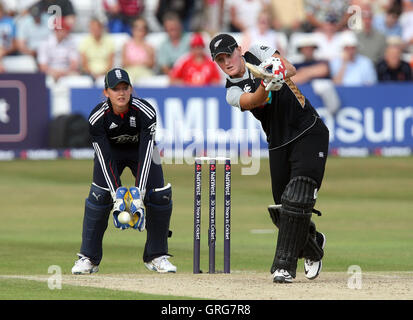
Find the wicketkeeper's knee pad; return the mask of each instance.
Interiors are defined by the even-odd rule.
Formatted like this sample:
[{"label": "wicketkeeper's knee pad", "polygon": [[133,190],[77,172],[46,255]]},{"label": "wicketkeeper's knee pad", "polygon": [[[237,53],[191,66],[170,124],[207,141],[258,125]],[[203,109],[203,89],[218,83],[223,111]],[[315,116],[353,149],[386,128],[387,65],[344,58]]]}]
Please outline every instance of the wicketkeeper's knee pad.
[{"label": "wicketkeeper's knee pad", "polygon": [[149,190],[145,198],[146,216],[146,221],[147,239],[145,247],[143,259],[147,262],[158,256],[164,255],[168,253],[168,244],[167,240],[171,233],[169,229],[171,215],[172,213],[172,191],[171,186],[169,183],[166,187]]},{"label": "wicketkeeper's knee pad", "polygon": [[109,189],[102,188],[97,185],[93,183],[90,188],[89,194],[87,199],[92,205],[101,206],[106,206],[111,205],[113,204],[113,200],[110,192]]},{"label": "wicketkeeper's knee pad", "polygon": [[113,205],[111,194],[107,190],[92,184],[88,197],[85,201],[85,205],[82,238],[82,245],[80,251],[82,254],[90,258],[95,264],[99,264],[102,257],[102,242],[104,233],[107,228],[109,215]]},{"label": "wicketkeeper's knee pad", "polygon": [[281,197],[281,202],[282,206],[279,212],[279,229],[276,252],[271,270],[272,274],[277,269],[286,269],[294,278],[296,273],[297,261],[308,239],[312,212],[315,202],[317,188],[317,184],[312,178],[299,176],[292,178]]}]

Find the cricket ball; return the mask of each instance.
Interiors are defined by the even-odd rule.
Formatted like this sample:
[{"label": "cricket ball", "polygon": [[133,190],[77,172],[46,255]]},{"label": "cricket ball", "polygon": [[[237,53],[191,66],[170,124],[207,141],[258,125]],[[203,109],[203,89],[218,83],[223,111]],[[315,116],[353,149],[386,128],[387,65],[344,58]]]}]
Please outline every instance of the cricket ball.
[{"label": "cricket ball", "polygon": [[118,221],[123,224],[126,224],[130,222],[131,218],[130,213],[126,211],[123,211],[119,213],[118,217]]}]

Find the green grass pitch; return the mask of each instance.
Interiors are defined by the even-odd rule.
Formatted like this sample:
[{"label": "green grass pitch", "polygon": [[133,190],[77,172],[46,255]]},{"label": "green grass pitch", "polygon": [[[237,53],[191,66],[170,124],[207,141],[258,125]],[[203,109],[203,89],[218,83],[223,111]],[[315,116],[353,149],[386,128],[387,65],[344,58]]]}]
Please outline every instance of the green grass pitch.
[{"label": "green grass pitch", "polygon": [[[358,265],[365,271],[413,271],[413,158],[386,158],[370,157],[366,158],[329,158],[323,183],[316,206],[323,213],[323,217],[313,217],[318,229],[325,233],[328,241],[322,270],[345,272],[350,265]],[[49,265],[59,265],[65,274],[69,274],[80,246],[84,204],[91,182],[93,160],[65,160],[52,161],[20,161],[0,162],[0,192],[2,201],[0,231],[0,275],[47,275]],[[232,196],[231,269],[248,272],[269,272],[275,250],[276,234],[266,208],[272,201],[269,176],[268,160],[261,159],[259,174],[250,176],[241,175],[241,164],[232,164]],[[169,242],[170,253],[174,256],[171,260],[178,268],[178,272],[192,273],[193,223],[193,194],[194,190],[193,165],[185,164],[164,164],[165,181],[172,183],[174,207],[171,223],[172,237]],[[122,231],[115,229],[111,219],[104,240],[104,257],[99,269],[107,274],[138,273],[148,273],[141,261],[146,234],[133,230]],[[1,299],[52,299],[51,291],[45,289],[44,283],[0,278]],[[217,168],[217,270],[223,269],[223,165]],[[208,178],[208,166],[204,165],[203,173],[202,244],[202,269],[207,270]],[[60,293],[58,299],[90,298],[102,299],[113,296],[100,289],[74,287]],[[115,296],[126,299],[163,299],[159,296],[141,295],[123,292]],[[134,182],[127,168],[122,176],[123,184],[129,187]]]}]

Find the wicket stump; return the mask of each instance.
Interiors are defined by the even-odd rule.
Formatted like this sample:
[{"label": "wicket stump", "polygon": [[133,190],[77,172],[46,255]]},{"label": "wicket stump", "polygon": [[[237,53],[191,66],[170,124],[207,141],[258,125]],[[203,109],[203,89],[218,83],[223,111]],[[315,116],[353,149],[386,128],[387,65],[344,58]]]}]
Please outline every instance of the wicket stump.
[{"label": "wicket stump", "polygon": [[200,266],[200,250],[201,228],[201,215],[202,175],[202,161],[209,161],[209,224],[208,235],[209,257],[209,273],[215,273],[216,228],[216,171],[217,161],[221,160],[225,160],[224,172],[224,273],[230,273],[230,227],[231,205],[231,162],[229,158],[224,158],[216,157],[214,158],[206,157],[195,158],[195,167],[194,178],[195,182],[194,195],[194,248],[193,273],[201,273]]}]

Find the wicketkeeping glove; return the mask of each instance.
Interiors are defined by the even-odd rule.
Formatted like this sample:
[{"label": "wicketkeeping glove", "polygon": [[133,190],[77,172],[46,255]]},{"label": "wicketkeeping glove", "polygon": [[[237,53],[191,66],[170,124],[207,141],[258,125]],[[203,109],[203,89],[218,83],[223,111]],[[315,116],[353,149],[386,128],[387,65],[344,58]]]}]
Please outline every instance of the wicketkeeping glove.
[{"label": "wicketkeeping glove", "polygon": [[142,199],[141,198],[141,194],[138,188],[136,187],[132,187],[128,189],[131,196],[130,208],[130,212],[132,215],[132,219],[129,223],[129,225],[135,229],[139,230],[141,232],[145,229],[145,225],[146,225],[144,208]]},{"label": "wicketkeeping glove", "polygon": [[112,211],[113,213],[113,219],[114,225],[116,228],[120,228],[122,230],[128,229],[129,228],[129,224],[123,224],[118,221],[118,216],[120,212],[125,211],[126,211],[127,207],[126,208],[125,196],[129,190],[125,187],[120,187],[116,190],[114,203]]}]

